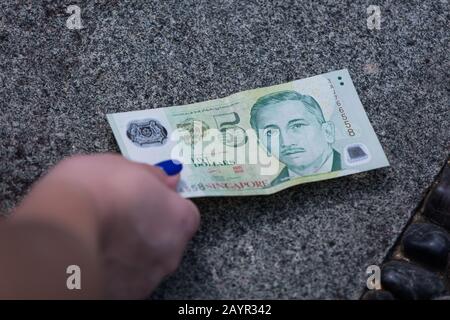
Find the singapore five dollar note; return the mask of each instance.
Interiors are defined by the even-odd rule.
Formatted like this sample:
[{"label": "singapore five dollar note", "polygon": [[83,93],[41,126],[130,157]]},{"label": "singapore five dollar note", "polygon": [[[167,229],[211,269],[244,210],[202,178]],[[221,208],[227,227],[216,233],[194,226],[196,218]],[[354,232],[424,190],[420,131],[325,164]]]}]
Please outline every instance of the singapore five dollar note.
[{"label": "singapore five dollar note", "polygon": [[110,114],[107,117],[122,154],[130,160],[150,164],[154,164],[172,158],[183,163],[178,192],[185,197],[263,195],[271,194],[286,188],[304,183],[334,178],[388,166],[388,161],[360,101],[348,71],[344,69],[279,85],[240,92],[224,98],[186,105]]}]

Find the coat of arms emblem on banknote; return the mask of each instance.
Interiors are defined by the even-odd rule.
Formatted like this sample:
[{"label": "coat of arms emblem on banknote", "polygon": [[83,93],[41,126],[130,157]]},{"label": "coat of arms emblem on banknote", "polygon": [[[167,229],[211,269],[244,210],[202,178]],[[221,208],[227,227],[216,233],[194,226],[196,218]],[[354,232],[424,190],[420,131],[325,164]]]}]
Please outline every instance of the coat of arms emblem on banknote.
[{"label": "coat of arms emblem on banknote", "polygon": [[360,101],[348,71],[344,69],[279,85],[239,92],[225,98],[180,106],[111,114],[107,117],[123,155],[131,160],[152,164],[168,159],[176,159],[184,163],[179,191],[184,197],[259,195],[267,195],[299,184],[339,177],[388,166],[388,161]]},{"label": "coat of arms emblem on banknote", "polygon": [[157,120],[151,119],[145,119],[143,120],[135,120],[130,122],[127,129],[126,133],[128,138],[136,145],[142,147],[146,147],[156,145],[163,145],[167,139],[167,131]]}]

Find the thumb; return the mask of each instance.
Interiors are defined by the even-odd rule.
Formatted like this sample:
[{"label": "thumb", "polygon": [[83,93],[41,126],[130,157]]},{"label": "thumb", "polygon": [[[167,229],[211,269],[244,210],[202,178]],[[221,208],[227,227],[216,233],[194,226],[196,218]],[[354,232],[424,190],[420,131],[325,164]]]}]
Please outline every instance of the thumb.
[{"label": "thumb", "polygon": [[177,175],[171,176],[167,176],[165,180],[165,182],[169,188],[173,189],[172,190],[176,191],[178,183],[180,179],[180,175],[178,173]]},{"label": "thumb", "polygon": [[155,167],[158,167],[162,169],[166,174],[165,178],[164,179],[167,185],[172,189],[176,191],[177,185],[180,179],[180,175],[179,174],[181,171],[183,167],[182,163],[178,161],[174,160],[166,160],[155,164]]}]

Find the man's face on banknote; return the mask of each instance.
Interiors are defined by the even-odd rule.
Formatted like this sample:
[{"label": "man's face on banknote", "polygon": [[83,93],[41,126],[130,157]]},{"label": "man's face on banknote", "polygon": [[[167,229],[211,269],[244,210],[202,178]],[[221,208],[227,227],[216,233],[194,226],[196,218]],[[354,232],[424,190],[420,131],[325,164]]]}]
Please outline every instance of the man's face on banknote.
[{"label": "man's face on banknote", "polygon": [[[259,130],[264,130],[266,137],[260,137],[261,142],[290,169],[303,169],[308,167],[317,165],[316,162],[321,161],[323,155],[331,150],[330,144],[334,139],[334,133],[332,138],[327,128],[327,123],[321,123],[317,117],[307,109],[302,101],[288,100],[265,106],[258,111],[256,119],[257,125]],[[271,150],[267,143],[271,134],[279,134],[279,150]]]}]

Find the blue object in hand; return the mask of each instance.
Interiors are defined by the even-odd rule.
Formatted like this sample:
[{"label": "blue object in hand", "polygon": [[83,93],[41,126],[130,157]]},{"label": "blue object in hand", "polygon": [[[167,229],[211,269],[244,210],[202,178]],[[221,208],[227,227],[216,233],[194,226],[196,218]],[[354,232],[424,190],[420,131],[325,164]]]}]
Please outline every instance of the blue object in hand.
[{"label": "blue object in hand", "polygon": [[178,174],[182,169],[183,167],[182,163],[176,160],[165,160],[154,165],[157,166],[164,170],[166,174],[170,176]]}]

